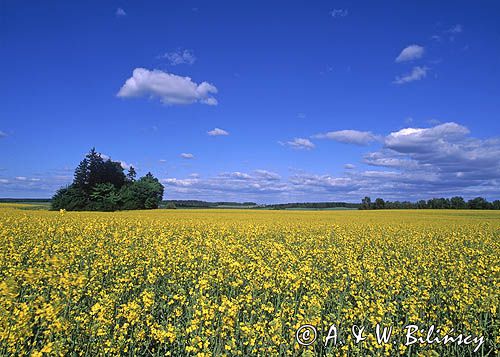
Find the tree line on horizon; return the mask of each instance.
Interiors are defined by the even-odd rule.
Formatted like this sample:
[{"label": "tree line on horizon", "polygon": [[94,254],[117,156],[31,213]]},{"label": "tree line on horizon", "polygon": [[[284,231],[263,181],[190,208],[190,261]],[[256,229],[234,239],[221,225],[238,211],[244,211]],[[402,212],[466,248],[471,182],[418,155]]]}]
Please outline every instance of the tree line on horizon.
[{"label": "tree line on horizon", "polygon": [[377,198],[372,202],[370,197],[367,196],[362,199],[359,209],[363,210],[378,209],[471,209],[494,210],[500,210],[500,200],[495,200],[491,202],[482,197],[478,197],[465,201],[463,197],[459,196],[455,196],[450,198],[434,198],[427,200],[420,200],[415,202],[405,201],[386,201],[381,198]]},{"label": "tree line on horizon", "polygon": [[126,175],[120,162],[105,159],[93,147],[74,171],[74,181],[69,186],[59,189],[52,198],[51,207],[54,210],[64,209],[70,211],[113,211],[118,210],[157,209],[163,198],[164,186],[149,172],[143,177],[136,179],[136,171],[131,165]]}]

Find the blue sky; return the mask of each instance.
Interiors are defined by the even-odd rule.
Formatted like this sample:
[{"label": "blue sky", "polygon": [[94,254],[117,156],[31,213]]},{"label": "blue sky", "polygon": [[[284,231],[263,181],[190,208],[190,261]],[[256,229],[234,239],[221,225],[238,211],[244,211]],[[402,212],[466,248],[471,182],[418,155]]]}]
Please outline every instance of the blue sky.
[{"label": "blue sky", "polygon": [[137,168],[140,175],[150,171],[166,185],[165,198],[270,202],[343,200],[357,203],[363,196],[410,200],[458,194],[468,198],[480,195],[490,199],[499,198],[500,186],[500,5],[497,1],[471,2],[400,1],[384,2],[288,1],[220,2],[54,1],[46,2],[3,2],[0,25],[2,82],[0,89],[0,197],[50,197],[57,188],[71,182],[73,170],[86,152],[94,146],[106,156]]}]

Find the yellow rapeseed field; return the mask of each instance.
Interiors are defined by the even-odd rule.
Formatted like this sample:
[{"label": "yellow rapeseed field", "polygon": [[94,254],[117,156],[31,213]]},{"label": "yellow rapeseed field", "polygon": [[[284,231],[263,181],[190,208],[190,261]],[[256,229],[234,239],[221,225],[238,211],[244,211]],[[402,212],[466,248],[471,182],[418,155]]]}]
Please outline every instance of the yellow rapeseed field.
[{"label": "yellow rapeseed field", "polygon": [[[28,210],[23,205],[0,205],[0,355],[104,355],[203,356],[400,355],[471,355],[477,344],[439,343],[405,344],[405,325],[413,324],[423,328],[416,335],[425,338],[431,324],[440,329],[436,336],[465,334],[485,337],[476,355],[498,355],[500,342],[499,292],[500,286],[500,211],[383,211],[269,211],[247,210],[163,210],[107,213]],[[298,345],[295,332],[304,323],[314,326],[319,336],[310,346]],[[378,344],[374,331],[377,323],[394,328],[391,342]],[[339,329],[337,344],[324,344],[332,323]],[[357,343],[352,333],[352,325],[365,327],[365,341]]]}]

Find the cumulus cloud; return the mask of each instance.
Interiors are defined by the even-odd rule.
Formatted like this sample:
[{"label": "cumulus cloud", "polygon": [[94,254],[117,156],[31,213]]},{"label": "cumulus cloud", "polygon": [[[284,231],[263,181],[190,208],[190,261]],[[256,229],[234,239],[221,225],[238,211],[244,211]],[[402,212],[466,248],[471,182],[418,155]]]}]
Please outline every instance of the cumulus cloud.
[{"label": "cumulus cloud", "polygon": [[0,130],[0,138],[5,137],[8,135],[4,132]]},{"label": "cumulus cloud", "polygon": [[398,84],[403,84],[408,83],[414,81],[420,80],[426,77],[428,69],[427,67],[415,66],[417,67],[413,67],[412,71],[409,73],[401,76],[397,76],[393,83]]},{"label": "cumulus cloud", "polygon": [[353,144],[358,145],[367,145],[377,140],[377,136],[372,133],[367,131],[349,130],[341,130],[339,131],[333,131],[325,133],[319,134],[313,136],[314,138],[323,139],[328,139],[343,143]]},{"label": "cumulus cloud", "polygon": [[345,17],[348,15],[348,10],[346,9],[332,9],[334,10],[330,11],[330,15],[334,18]]},{"label": "cumulus cloud", "polygon": [[424,47],[417,45],[413,44],[415,45],[410,45],[403,49],[395,60],[395,62],[399,63],[400,62],[410,61],[421,58],[423,55],[425,51]]},{"label": "cumulus cloud", "polygon": [[185,159],[194,159],[194,155],[190,153],[181,153],[180,156],[181,157]]},{"label": "cumulus cloud", "polygon": [[315,146],[309,139],[303,138],[294,138],[293,140],[285,142],[279,142],[281,145],[290,147],[294,149],[307,150],[313,149]]},{"label": "cumulus cloud", "polygon": [[400,186],[404,182],[407,188],[412,188],[416,191],[421,190],[432,191],[442,195],[449,191],[459,195],[462,188],[464,192],[489,193],[495,188],[500,189],[500,139],[494,138],[483,140],[470,137],[470,132],[467,127],[453,122],[448,122],[428,128],[406,128],[391,133],[384,138],[384,145],[379,151],[367,153],[364,158],[364,162],[370,165],[386,168],[397,169],[401,175],[400,179],[394,178]]},{"label": "cumulus cloud", "polygon": [[500,191],[500,138],[479,139],[472,137],[469,129],[463,125],[453,122],[448,122],[424,128],[411,127],[393,131],[384,136],[380,136],[376,142],[381,144],[377,150],[365,153],[363,157],[364,164],[369,165],[370,169],[357,168],[352,164],[346,164],[344,174],[338,175],[311,173],[296,170],[288,176],[283,177],[275,173],[264,170],[226,172],[209,178],[168,178],[163,181],[174,197],[185,198],[202,198],[216,200],[228,199],[241,201],[243,199],[272,202],[311,201],[346,201],[357,202],[366,195],[393,200],[415,200],[425,198],[460,195],[467,199],[482,195],[490,200],[497,199]]},{"label": "cumulus cloud", "polygon": [[214,129],[207,132],[208,135],[211,136],[226,136],[230,134],[226,131],[222,129],[218,128],[214,128]]},{"label": "cumulus cloud", "polygon": [[248,173],[239,171],[222,173],[215,176],[204,179],[198,177],[180,178],[165,178],[160,181],[166,186],[173,197],[189,197],[201,199],[219,199],[240,201],[243,199],[255,199],[259,197],[277,194],[284,192],[287,188],[286,183],[280,181],[279,175],[263,170],[258,170]]},{"label": "cumulus cloud", "polygon": [[125,11],[123,10],[125,9],[119,8],[118,7],[115,13],[116,16],[119,17],[123,17],[127,15]]},{"label": "cumulus cloud", "polygon": [[143,68],[137,68],[133,71],[133,75],[125,83],[118,92],[117,96],[122,98],[147,96],[152,97],[158,97],[163,104],[174,105],[191,104],[197,102],[209,105],[217,105],[217,101],[212,95],[217,93],[217,88],[213,85],[207,82],[203,82],[199,84],[193,82],[190,77],[184,77],[158,70],[150,70]]},{"label": "cumulus cloud", "polygon": [[449,122],[429,128],[405,128],[395,132],[390,133],[385,139],[385,146],[395,151],[404,153],[409,152],[420,152],[432,149],[435,145],[439,145],[445,142],[452,142],[455,140],[460,140],[468,134],[470,133],[469,129],[463,126],[453,122]]},{"label": "cumulus cloud", "polygon": [[196,61],[196,58],[193,51],[191,50],[183,49],[185,50],[178,49],[178,50],[166,53],[162,56],[160,57],[165,58],[169,61],[170,65],[174,66],[182,64],[186,64],[191,65]]}]

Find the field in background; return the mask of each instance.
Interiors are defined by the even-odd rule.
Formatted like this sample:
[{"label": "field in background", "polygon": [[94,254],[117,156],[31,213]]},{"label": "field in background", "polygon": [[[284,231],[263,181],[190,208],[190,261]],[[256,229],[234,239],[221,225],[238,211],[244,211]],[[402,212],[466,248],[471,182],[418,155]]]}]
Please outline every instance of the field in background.
[{"label": "field in background", "polygon": [[[401,211],[340,211],[196,210],[166,210],[105,213],[89,212],[54,212],[22,209],[26,205],[2,204],[0,208],[0,354],[26,355],[83,353],[89,355],[123,353],[161,355],[295,355],[327,353],[333,355],[413,354],[420,352],[438,355],[469,355],[474,347],[461,345],[402,346],[401,328],[410,322],[427,328],[433,323],[445,333],[448,329],[483,336],[487,339],[477,354],[499,354],[500,211],[405,210]],[[347,344],[325,348],[318,342],[305,349],[295,342],[295,330],[306,322],[323,331],[332,323],[339,325]],[[371,331],[376,323],[393,326],[398,344],[379,345],[371,338],[356,346],[347,334],[352,324],[364,325]]]}]

